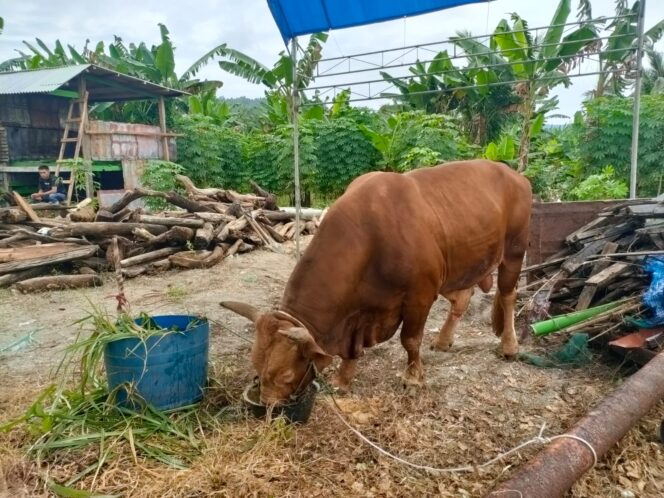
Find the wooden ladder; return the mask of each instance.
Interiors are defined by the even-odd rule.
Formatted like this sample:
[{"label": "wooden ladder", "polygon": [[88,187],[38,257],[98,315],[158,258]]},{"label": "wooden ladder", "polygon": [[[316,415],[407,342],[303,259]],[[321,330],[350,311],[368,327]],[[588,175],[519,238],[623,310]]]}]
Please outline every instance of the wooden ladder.
[{"label": "wooden ladder", "polygon": [[[80,97],[72,100],[70,102],[59,153],[56,165],[55,177],[59,177],[61,163],[71,159],[75,160],[80,158],[82,142],[84,137],[86,124],[87,124],[88,92],[84,90]],[[69,180],[62,182],[68,184],[67,201],[70,205],[75,185],[75,181],[74,170],[72,170]],[[69,143],[74,143],[75,147],[73,157],[64,158],[67,147]],[[78,105],[77,115],[73,112]],[[74,132],[76,136],[69,136]]]}]

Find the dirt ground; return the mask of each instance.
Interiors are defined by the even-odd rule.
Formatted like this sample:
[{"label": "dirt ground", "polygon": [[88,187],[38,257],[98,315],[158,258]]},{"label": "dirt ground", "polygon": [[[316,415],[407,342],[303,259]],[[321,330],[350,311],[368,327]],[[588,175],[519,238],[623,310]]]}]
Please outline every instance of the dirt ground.
[{"label": "dirt ground", "polygon": [[[542,369],[519,362],[505,362],[498,353],[498,341],[487,322],[489,298],[476,294],[450,353],[430,352],[428,345],[445,318],[447,303],[437,301],[429,317],[423,353],[427,386],[417,390],[405,390],[398,378],[405,365],[405,354],[397,338],[370,349],[362,360],[351,394],[338,400],[347,420],[380,446],[412,462],[435,467],[451,467],[480,464],[534,437],[545,422],[547,436],[563,433],[622,381],[622,369],[598,360],[593,365],[572,370]],[[173,470],[152,461],[127,459],[95,480],[94,492],[131,497],[276,496],[481,496],[537,452],[536,444],[514,454],[494,466],[471,473],[429,474],[404,466],[381,455],[356,438],[339,419],[327,396],[319,396],[309,423],[294,430],[280,431],[267,422],[251,419],[224,424],[207,436],[207,447],[188,470]],[[211,375],[237,398],[253,374],[249,360],[251,329],[246,320],[221,309],[217,303],[225,299],[246,301],[267,309],[277,303],[296,260],[291,255],[260,251],[234,257],[209,270],[176,271],[127,281],[126,292],[133,310],[158,314],[199,313],[224,324],[225,329],[213,324],[210,349]],[[72,324],[86,314],[91,303],[113,309],[115,286],[111,278],[101,289],[26,295],[0,290],[0,423],[21,414],[47,383],[62,356],[63,347],[73,341],[78,329]],[[656,441],[657,428],[664,414],[663,401],[575,486],[568,497],[664,497],[664,445]],[[0,496],[51,496],[38,476],[44,473],[63,479],[80,470],[74,460],[68,467],[54,468],[26,460],[20,447],[25,441],[16,436],[0,434]],[[522,348],[534,351],[543,344],[528,342]]]}]

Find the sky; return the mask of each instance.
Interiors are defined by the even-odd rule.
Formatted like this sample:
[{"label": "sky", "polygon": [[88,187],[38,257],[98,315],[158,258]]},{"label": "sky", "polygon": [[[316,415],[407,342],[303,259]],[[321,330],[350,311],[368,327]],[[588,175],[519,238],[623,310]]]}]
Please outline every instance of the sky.
[{"label": "sky", "polygon": [[[115,34],[127,42],[145,41],[148,46],[159,43],[158,22],[167,25],[176,49],[176,73],[181,73],[194,61],[215,46],[224,43],[249,55],[270,67],[285,47],[265,0],[190,0],[175,2],[159,0],[107,0],[100,2],[85,0],[70,0],[63,2],[48,0],[0,0],[0,16],[5,20],[5,30],[0,36],[0,61],[17,55],[15,49],[22,49],[22,40],[33,41],[38,36],[51,48],[56,39],[80,49],[88,38],[93,46],[99,39],[109,43]],[[517,12],[528,21],[531,27],[546,26],[554,13],[558,0],[497,0],[487,4],[474,4],[404,19],[347,29],[332,31],[323,51],[324,57],[334,57],[445,40],[460,30],[470,31],[473,35],[482,35],[492,31],[501,18],[508,18],[511,12]],[[199,73],[202,78],[223,80],[224,84],[218,94],[224,97],[262,97],[264,89],[222,71],[215,62]],[[593,88],[596,76],[575,78],[572,88],[557,90],[560,101],[558,113],[571,117],[580,108],[584,93]],[[646,29],[664,17],[664,2],[653,0],[647,3]],[[613,16],[615,0],[592,0],[594,16]],[[425,60],[426,53],[405,53],[397,51],[392,58],[409,63],[418,55]],[[359,81],[350,77],[338,77],[334,82]],[[597,63],[587,62],[586,69],[597,69]],[[377,75],[364,73],[361,78],[373,79]],[[575,20],[576,0],[569,21]],[[361,104],[375,107],[386,101]],[[319,80],[316,84],[331,84],[331,80]],[[391,70],[396,76],[405,70]]]}]

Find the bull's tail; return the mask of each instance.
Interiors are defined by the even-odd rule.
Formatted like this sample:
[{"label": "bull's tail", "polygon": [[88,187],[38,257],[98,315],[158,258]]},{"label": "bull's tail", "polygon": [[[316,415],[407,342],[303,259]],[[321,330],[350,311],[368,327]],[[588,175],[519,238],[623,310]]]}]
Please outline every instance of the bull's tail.
[{"label": "bull's tail", "polygon": [[500,291],[496,290],[493,306],[492,313],[492,327],[496,336],[500,337],[502,335],[504,328],[504,311],[501,300],[500,295]]}]

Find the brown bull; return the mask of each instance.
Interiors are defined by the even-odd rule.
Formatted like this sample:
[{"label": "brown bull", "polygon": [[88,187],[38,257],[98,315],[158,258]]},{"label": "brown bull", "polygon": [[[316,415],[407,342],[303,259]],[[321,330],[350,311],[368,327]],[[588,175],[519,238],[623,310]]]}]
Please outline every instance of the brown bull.
[{"label": "brown bull", "polygon": [[347,388],[354,375],[357,361],[364,349],[390,339],[402,324],[401,341],[409,360],[402,380],[419,385],[423,379],[420,349],[425,323],[432,305],[440,294],[453,303],[449,316],[432,347],[443,351],[450,347],[455,326],[468,305],[473,286],[478,285],[486,291],[491,285],[491,272],[498,268],[497,290],[492,313],[493,330],[500,336],[503,354],[512,358],[519,350],[514,328],[514,310],[517,282],[527,244],[531,202],[531,189],[528,181],[504,164],[481,160],[448,163],[403,174],[376,172],[364,175],[355,180],[329,210],[318,231],[289,279],[278,310],[261,314],[255,307],[244,303],[226,302],[221,304],[255,322],[256,337],[252,351],[252,362],[259,375],[262,403],[277,403],[298,392],[313,379],[315,372],[329,366],[333,356],[341,356],[342,362],[334,382],[340,388]]}]

